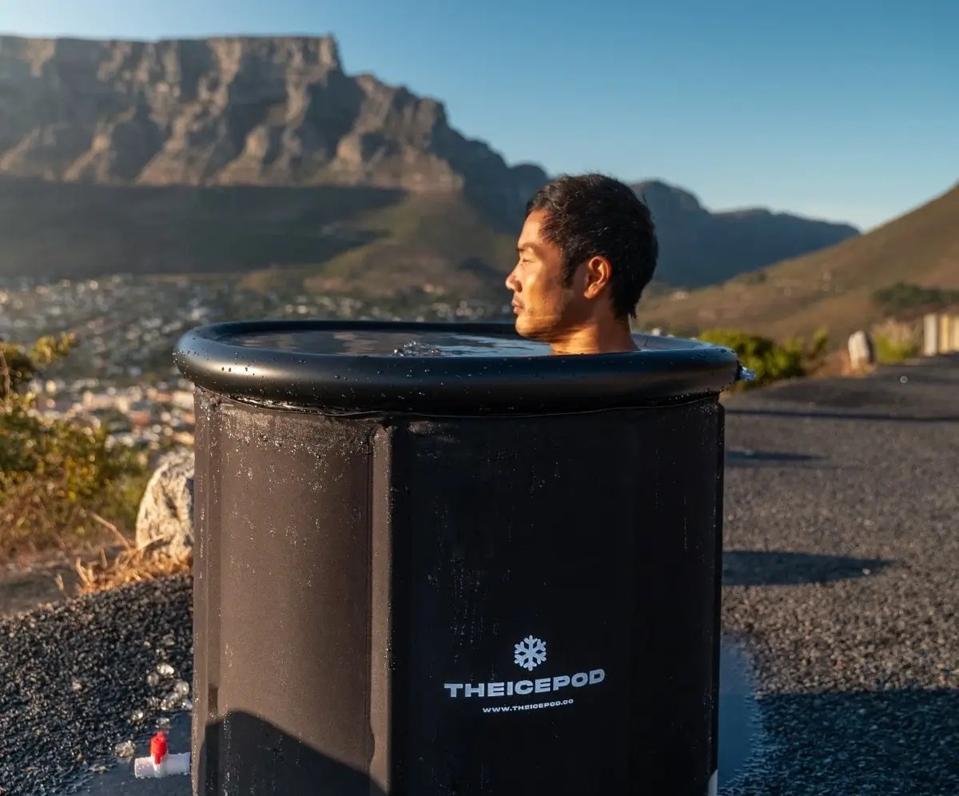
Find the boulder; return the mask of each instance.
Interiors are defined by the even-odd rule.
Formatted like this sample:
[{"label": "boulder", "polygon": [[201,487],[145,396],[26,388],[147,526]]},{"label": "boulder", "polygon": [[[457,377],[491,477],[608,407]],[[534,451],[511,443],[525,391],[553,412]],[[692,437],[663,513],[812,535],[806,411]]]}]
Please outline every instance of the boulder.
[{"label": "boulder", "polygon": [[136,545],[138,549],[148,548],[178,556],[193,549],[193,526],[194,456],[192,449],[180,449],[162,456],[148,483],[139,507],[136,525]]}]

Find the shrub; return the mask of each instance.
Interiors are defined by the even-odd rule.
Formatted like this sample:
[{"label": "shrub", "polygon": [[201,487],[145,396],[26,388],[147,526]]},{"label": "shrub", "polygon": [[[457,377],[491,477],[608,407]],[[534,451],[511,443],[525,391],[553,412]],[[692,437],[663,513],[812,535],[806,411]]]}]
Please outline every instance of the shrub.
[{"label": "shrub", "polygon": [[739,383],[746,388],[762,386],[784,379],[805,376],[819,364],[829,340],[825,330],[818,331],[808,345],[800,338],[794,338],[780,344],[770,338],[731,329],[710,329],[698,335],[701,340],[730,348],[735,351],[742,364],[754,372],[756,377],[754,381]]},{"label": "shrub", "polygon": [[767,273],[763,270],[756,270],[758,271],[745,272],[735,277],[735,280],[741,284],[750,285],[762,284],[766,282],[768,277]]},{"label": "shrub", "polygon": [[877,333],[874,337],[875,352],[876,360],[879,364],[896,364],[919,354],[919,347],[917,343],[911,340],[899,340]]},{"label": "shrub", "polygon": [[959,290],[952,290],[930,287],[925,287],[903,282],[899,282],[877,290],[873,294],[873,300],[885,311],[893,314],[920,309],[934,310],[959,302]]},{"label": "shrub", "polygon": [[132,449],[108,446],[107,433],[77,420],[64,420],[43,415],[37,410],[36,396],[27,390],[29,380],[40,373],[42,368],[69,353],[74,341],[70,336],[40,338],[30,349],[0,341],[0,559],[26,551],[54,547],[67,548],[102,537],[105,524],[132,530],[139,501],[148,476],[144,459]]}]

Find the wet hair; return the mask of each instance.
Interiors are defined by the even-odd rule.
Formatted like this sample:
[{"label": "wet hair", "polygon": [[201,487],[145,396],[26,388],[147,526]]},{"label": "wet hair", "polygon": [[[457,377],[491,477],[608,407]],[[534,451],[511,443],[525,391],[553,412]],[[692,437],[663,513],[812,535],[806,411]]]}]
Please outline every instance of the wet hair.
[{"label": "wet hair", "polygon": [[626,184],[598,173],[576,176],[563,175],[542,187],[527,203],[526,216],[536,210],[546,211],[547,215],[541,229],[545,238],[560,248],[563,255],[563,280],[568,287],[578,266],[595,256],[605,257],[612,266],[610,286],[614,314],[618,317],[635,316],[635,308],[645,287],[652,278],[658,253],[654,224],[649,209]]}]

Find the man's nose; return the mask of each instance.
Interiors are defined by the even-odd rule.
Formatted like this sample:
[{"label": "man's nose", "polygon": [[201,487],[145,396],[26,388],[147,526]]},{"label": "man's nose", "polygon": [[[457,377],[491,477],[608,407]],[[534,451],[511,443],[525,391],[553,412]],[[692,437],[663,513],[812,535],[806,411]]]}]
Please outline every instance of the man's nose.
[{"label": "man's nose", "polygon": [[506,288],[514,292],[519,292],[520,285],[518,280],[515,275],[515,267],[507,276],[505,282]]}]

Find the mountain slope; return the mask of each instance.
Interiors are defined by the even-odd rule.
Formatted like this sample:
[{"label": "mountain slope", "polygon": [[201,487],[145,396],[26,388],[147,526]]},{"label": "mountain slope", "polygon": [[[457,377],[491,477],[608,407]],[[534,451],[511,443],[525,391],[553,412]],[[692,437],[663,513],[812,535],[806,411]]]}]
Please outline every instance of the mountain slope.
[{"label": "mountain slope", "polygon": [[841,341],[845,335],[882,318],[883,310],[873,299],[874,291],[901,282],[941,288],[959,289],[959,185],[921,207],[866,234],[825,249],[738,277],[723,284],[687,293],[682,292],[661,296],[640,304],[641,324],[689,332],[709,327],[728,326],[779,337],[810,333],[820,327],[827,327],[834,341]]},{"label": "mountain slope", "polygon": [[348,222],[350,227],[366,234],[366,239],[359,245],[343,249],[322,262],[295,268],[258,270],[245,276],[242,281],[246,287],[277,290],[297,283],[305,293],[346,292],[374,300],[414,292],[450,298],[478,298],[506,303],[509,294],[504,286],[505,266],[510,266],[515,255],[515,235],[491,230],[485,219],[463,196],[456,194],[411,194],[394,203],[386,204],[359,215]]},{"label": "mountain slope", "polygon": [[858,230],[849,225],[813,220],[783,213],[773,213],[762,208],[712,213],[707,211],[693,194],[659,181],[645,181],[631,186],[648,204],[656,224],[661,253],[656,279],[671,285],[693,287],[720,282],[737,274],[757,269],[785,258],[797,256],[834,244],[858,234]]},{"label": "mountain slope", "polygon": [[[198,273],[233,271],[250,274],[249,283],[276,284],[286,279],[328,289],[381,293],[419,281],[453,294],[497,293],[513,259],[512,241],[521,226],[525,202],[548,178],[539,166],[509,165],[485,143],[467,138],[449,125],[443,105],[367,75],[346,74],[333,37],[234,37],[146,42],[0,37],[0,276],[81,277],[114,273]],[[662,246],[657,278],[679,286],[709,283],[855,234],[855,229],[756,210],[711,214],[691,194],[656,181],[634,186],[651,204]]]}]

